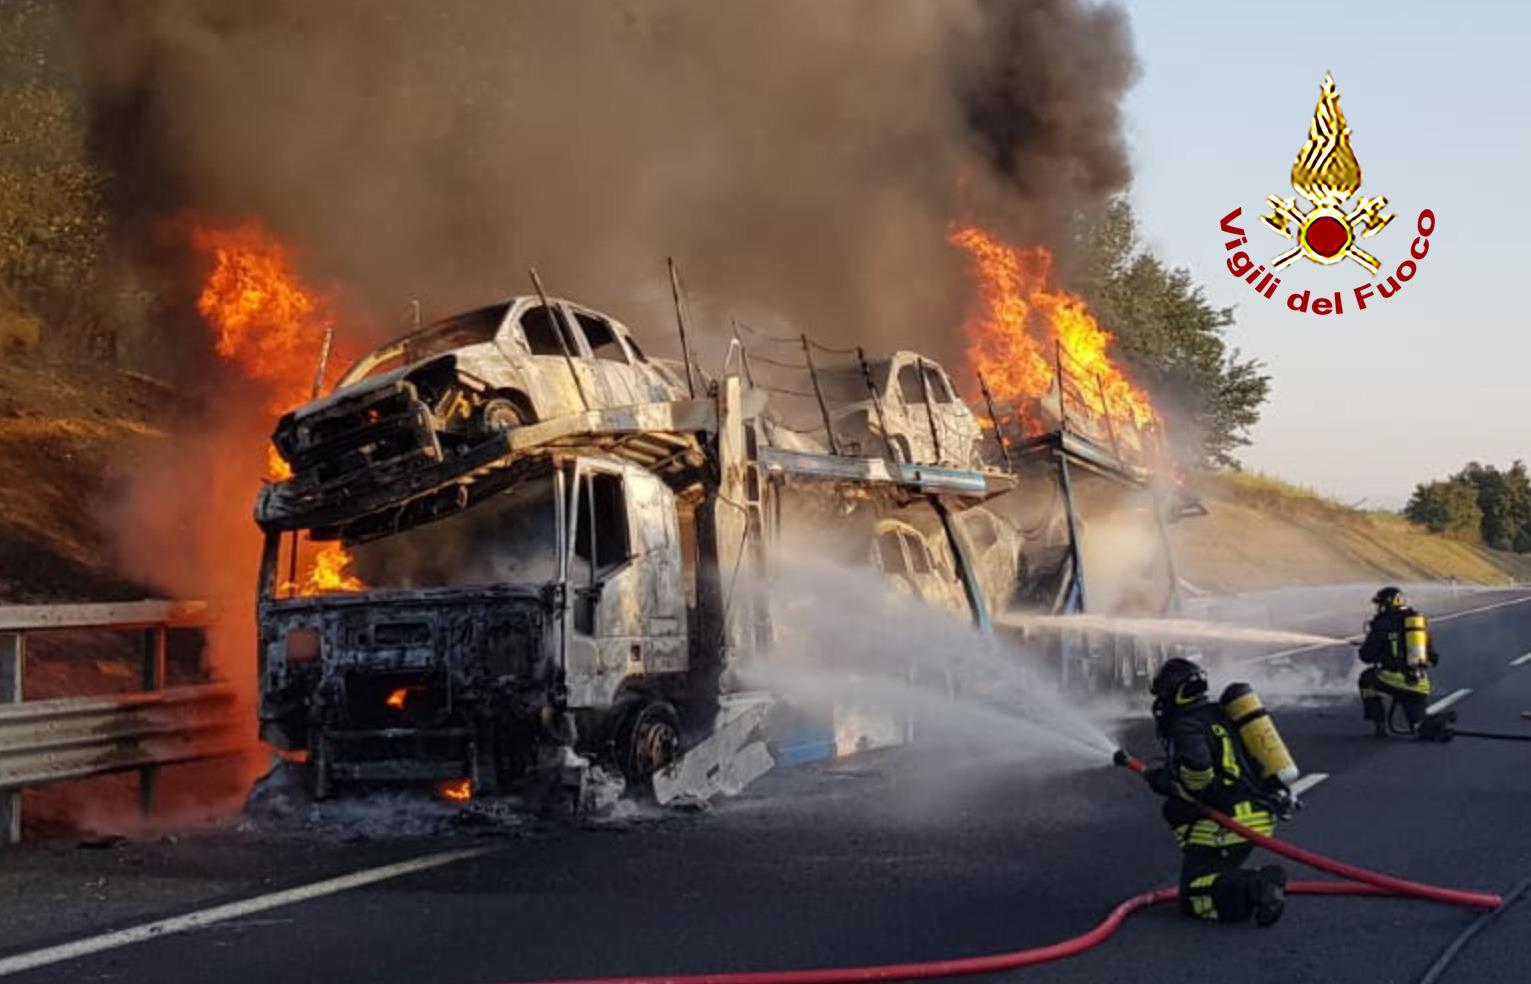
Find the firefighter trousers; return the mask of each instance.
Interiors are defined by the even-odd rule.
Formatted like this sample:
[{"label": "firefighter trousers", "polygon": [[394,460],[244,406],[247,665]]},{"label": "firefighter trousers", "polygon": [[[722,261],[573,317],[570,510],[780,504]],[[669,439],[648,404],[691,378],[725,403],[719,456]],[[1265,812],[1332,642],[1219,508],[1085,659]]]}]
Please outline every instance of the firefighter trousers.
[{"label": "firefighter trousers", "polygon": [[1205,920],[1235,923],[1246,922],[1252,914],[1262,877],[1260,872],[1241,868],[1253,849],[1251,844],[1244,842],[1226,847],[1185,846],[1179,882],[1180,897],[1179,904],[1182,914]]},{"label": "firefighter trousers", "polygon": [[1376,723],[1386,723],[1387,713],[1386,698],[1391,697],[1402,707],[1411,730],[1415,729],[1425,717],[1429,698],[1429,692],[1396,685],[1381,677],[1376,666],[1362,671],[1358,680],[1358,686],[1363,705],[1363,715],[1366,720]]}]

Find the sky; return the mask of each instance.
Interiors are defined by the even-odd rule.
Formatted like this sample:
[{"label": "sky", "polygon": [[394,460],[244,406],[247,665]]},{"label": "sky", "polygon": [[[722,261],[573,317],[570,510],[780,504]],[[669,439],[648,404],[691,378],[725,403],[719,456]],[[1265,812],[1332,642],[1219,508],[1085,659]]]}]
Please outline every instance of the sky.
[{"label": "sky", "polygon": [[[1398,507],[1416,483],[1447,475],[1472,459],[1503,466],[1531,455],[1531,339],[1527,331],[1527,241],[1531,217],[1525,178],[1531,174],[1531,83],[1525,39],[1531,36],[1531,6],[1508,2],[1252,3],[1127,0],[1141,72],[1125,106],[1135,175],[1131,196],[1147,244],[1171,265],[1187,267],[1215,306],[1234,306],[1236,323],[1226,334],[1231,345],[1263,361],[1273,379],[1271,399],[1241,458],[1245,465],[1368,507]],[[1325,71],[1333,73],[1364,180],[1358,195],[1387,195],[1395,220],[1362,246],[1382,260],[1382,281],[1408,254],[1419,211],[1429,208],[1438,218],[1428,254],[1396,296],[1353,311],[1351,290],[1373,278],[1354,261],[1323,267],[1302,258],[1285,270],[1274,300],[1267,300],[1228,271],[1219,220],[1238,206],[1253,258],[1263,262],[1291,245],[1259,221],[1267,195],[1291,196],[1290,167],[1307,134]],[[1281,303],[1292,288],[1320,295],[1343,291],[1345,313],[1321,317],[1291,312]]]}]

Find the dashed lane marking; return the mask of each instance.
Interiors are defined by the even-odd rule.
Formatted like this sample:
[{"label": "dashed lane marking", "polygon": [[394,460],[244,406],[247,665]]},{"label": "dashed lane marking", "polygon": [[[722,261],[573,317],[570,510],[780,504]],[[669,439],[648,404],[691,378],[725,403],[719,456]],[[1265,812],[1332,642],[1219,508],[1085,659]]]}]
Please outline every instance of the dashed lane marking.
[{"label": "dashed lane marking", "polygon": [[1460,688],[1427,706],[1426,715],[1433,715],[1445,710],[1462,700],[1472,693],[1471,688]]},{"label": "dashed lane marking", "polygon": [[1510,667],[1517,667],[1525,664],[1531,661],[1531,652],[1528,652],[1510,661]]},{"label": "dashed lane marking", "polygon": [[73,941],[0,959],[0,976],[7,976],[125,946],[179,933],[203,928],[265,911],[430,869],[486,854],[491,848],[484,847],[437,853],[360,871],[314,883],[216,906],[186,914]]},{"label": "dashed lane marking", "polygon": [[1303,775],[1292,784],[1290,790],[1294,796],[1300,797],[1331,777],[1328,773],[1317,772]]}]

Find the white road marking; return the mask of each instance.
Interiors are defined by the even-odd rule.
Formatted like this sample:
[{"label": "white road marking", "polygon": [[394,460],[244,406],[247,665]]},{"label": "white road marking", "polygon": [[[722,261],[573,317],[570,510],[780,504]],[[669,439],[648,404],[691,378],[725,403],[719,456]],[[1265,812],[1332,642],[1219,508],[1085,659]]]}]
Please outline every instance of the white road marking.
[{"label": "white road marking", "polygon": [[1472,690],[1468,688],[1461,688],[1427,706],[1426,715],[1433,715],[1445,710],[1457,703],[1471,694]]},{"label": "white road marking", "polygon": [[1299,797],[1331,777],[1328,773],[1319,773],[1304,774],[1291,785],[1290,790],[1293,795]]},{"label": "white road marking", "polygon": [[177,933],[198,929],[272,909],[356,888],[485,854],[491,849],[484,847],[438,853],[361,871],[294,888],[224,904],[194,912],[0,959],[0,976],[6,976]]},{"label": "white road marking", "polygon": [[1512,667],[1517,667],[1525,664],[1531,661],[1531,652],[1528,652],[1512,660],[1509,665]]}]

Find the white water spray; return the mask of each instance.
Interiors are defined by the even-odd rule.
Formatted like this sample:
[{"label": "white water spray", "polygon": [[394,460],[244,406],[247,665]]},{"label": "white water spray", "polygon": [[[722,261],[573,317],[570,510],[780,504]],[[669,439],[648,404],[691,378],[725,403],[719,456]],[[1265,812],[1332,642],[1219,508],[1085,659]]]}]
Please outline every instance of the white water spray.
[{"label": "white water spray", "polygon": [[1196,619],[1121,617],[1089,614],[1054,615],[1006,614],[995,619],[995,624],[1021,629],[1092,632],[1129,635],[1140,639],[1166,641],[1212,641],[1258,645],[1308,645],[1323,646],[1348,644],[1346,639],[1308,633],[1233,625]]},{"label": "white water spray", "polygon": [[1106,763],[1117,745],[1088,716],[1026,664],[1038,658],[891,588],[876,572],[805,562],[786,562],[769,583],[778,638],[772,653],[740,670],[744,682],[776,692],[792,704],[831,710],[843,721],[869,715],[883,719],[883,733],[949,740],[1016,760],[1067,767],[1096,766]]}]

